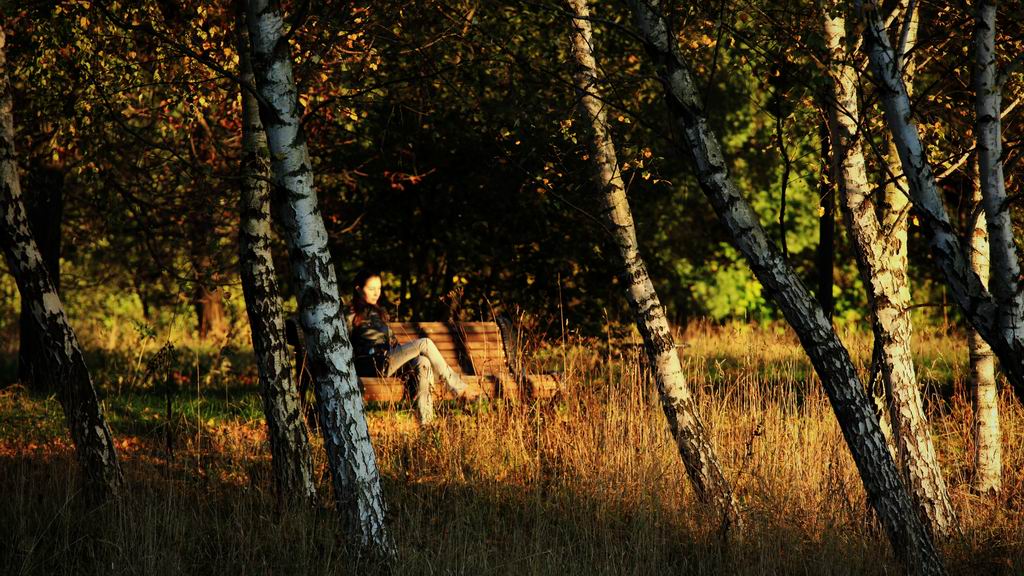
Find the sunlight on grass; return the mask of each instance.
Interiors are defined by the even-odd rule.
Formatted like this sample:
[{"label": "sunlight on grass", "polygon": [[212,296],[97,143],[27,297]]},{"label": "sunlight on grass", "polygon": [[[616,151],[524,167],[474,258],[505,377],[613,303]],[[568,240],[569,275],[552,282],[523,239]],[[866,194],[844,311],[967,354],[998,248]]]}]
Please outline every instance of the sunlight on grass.
[{"label": "sunlight on grass", "polygon": [[[609,348],[606,341],[575,339],[537,355],[544,368],[565,370],[562,396],[540,404],[493,402],[466,412],[449,405],[437,428],[419,429],[407,404],[371,407],[369,420],[401,560],[392,574],[574,574],[735,573],[889,574],[898,572],[885,540],[867,510],[861,484],[826,398],[791,332],[783,328],[695,324],[679,336],[685,368],[728,478],[734,483],[748,525],[744,537],[727,549],[716,539],[714,514],[696,504],[638,348],[626,341]],[[75,492],[75,470],[58,403],[13,386],[0,393],[0,450],[4,473],[0,482],[8,504],[0,508],[0,563],[5,574],[384,573],[382,568],[353,555],[331,508],[281,516],[275,512],[268,449],[249,350],[207,350],[201,355],[185,349],[163,371],[117,390],[117,373],[101,369],[97,377],[131,489],[121,506],[90,511]],[[927,333],[915,345],[939,453],[964,533],[941,545],[953,573],[1015,573],[1024,568],[1024,546],[1020,543],[1023,415],[1016,399],[1003,395],[1005,493],[996,500],[983,499],[970,493],[970,407],[965,395],[966,349],[958,337]],[[870,353],[870,336],[850,331],[842,335],[862,369]],[[332,502],[322,448],[313,440],[322,502]]]}]

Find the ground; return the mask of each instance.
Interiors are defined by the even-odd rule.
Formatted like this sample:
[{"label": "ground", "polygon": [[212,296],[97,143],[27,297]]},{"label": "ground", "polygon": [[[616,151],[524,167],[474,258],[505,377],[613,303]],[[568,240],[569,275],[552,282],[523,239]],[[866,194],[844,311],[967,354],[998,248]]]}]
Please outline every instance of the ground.
[{"label": "ground", "polygon": [[[735,485],[745,518],[745,534],[725,543],[717,537],[713,513],[696,504],[652,386],[635,346],[571,337],[564,347],[541,347],[537,369],[557,369],[565,377],[561,397],[541,403],[491,402],[465,410],[450,404],[436,427],[420,430],[407,405],[369,407],[368,416],[400,559],[391,574],[587,574],[735,573],[898,574],[887,544],[866,507],[861,484],[826,398],[795,338],[784,327],[695,324],[679,335],[684,367],[728,479]],[[61,574],[386,573],[386,569],[358,556],[346,543],[335,513],[322,448],[313,435],[322,509],[284,513],[275,510],[269,455],[250,350],[222,348],[184,353],[158,377],[145,370],[145,353],[112,350],[91,359],[130,488],[120,505],[92,508],[82,496],[60,407],[54,398],[9,385],[0,394],[0,572],[7,574]],[[1022,536],[1022,411],[1008,391],[1001,396],[1004,437],[1004,493],[994,498],[971,493],[971,409],[965,389],[967,353],[962,334],[921,330],[915,341],[918,365],[940,458],[964,532],[940,546],[952,573],[1019,573],[1024,567]],[[842,336],[862,364],[871,351],[868,336],[851,330]]]}]

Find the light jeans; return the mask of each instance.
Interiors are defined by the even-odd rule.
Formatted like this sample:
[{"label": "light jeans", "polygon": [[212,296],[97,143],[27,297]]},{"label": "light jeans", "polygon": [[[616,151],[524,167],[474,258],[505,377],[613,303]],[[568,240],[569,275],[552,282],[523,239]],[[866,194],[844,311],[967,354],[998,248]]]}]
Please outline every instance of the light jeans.
[{"label": "light jeans", "polygon": [[461,379],[447,364],[432,340],[428,338],[421,338],[410,342],[390,348],[387,357],[386,376],[392,376],[400,369],[406,366],[412,371],[416,392],[414,400],[419,420],[423,425],[434,421],[434,413],[432,401],[432,392],[435,372],[456,395],[462,395],[468,387]]}]

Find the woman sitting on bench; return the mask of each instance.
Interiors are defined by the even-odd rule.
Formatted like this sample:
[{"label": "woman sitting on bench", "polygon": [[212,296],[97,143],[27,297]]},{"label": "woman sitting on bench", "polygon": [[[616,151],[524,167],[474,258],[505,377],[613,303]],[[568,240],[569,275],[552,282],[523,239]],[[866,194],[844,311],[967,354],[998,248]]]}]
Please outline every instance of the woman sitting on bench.
[{"label": "woman sitting on bench", "polygon": [[400,346],[388,325],[388,313],[378,304],[381,296],[381,278],[379,273],[363,270],[358,273],[354,280],[354,290],[350,311],[346,318],[354,352],[354,361],[357,374],[370,377],[393,376],[400,370],[411,374],[415,392],[414,402],[420,423],[425,425],[434,421],[432,391],[435,372],[456,395],[469,401],[475,400],[479,394],[471,390],[447,364],[431,339],[421,338]]}]

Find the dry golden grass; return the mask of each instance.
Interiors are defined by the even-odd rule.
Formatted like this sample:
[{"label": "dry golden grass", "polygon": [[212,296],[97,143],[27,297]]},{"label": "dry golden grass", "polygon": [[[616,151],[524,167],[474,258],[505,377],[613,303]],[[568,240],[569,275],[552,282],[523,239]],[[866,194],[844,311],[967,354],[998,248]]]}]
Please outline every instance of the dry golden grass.
[{"label": "dry golden grass", "polygon": [[[613,574],[898,574],[885,541],[866,510],[863,489],[826,399],[793,335],[779,327],[694,325],[681,336],[685,368],[728,478],[734,483],[745,514],[746,533],[729,547],[716,540],[714,516],[695,502],[654,392],[635,349],[607,350],[600,341],[572,340],[564,349],[548,350],[547,364],[564,370],[566,385],[562,399],[542,404],[492,403],[470,414],[452,411],[435,428],[420,431],[404,406],[372,410],[369,418],[401,559],[393,574],[555,574],[559,576]],[[55,403],[14,390],[0,396],[0,458],[4,503],[0,508],[0,572],[7,574],[259,574],[384,573],[386,569],[359,558],[347,547],[333,512],[320,510],[281,516],[274,514],[268,452],[261,423],[256,418],[181,416],[172,423],[133,434],[114,427],[131,489],[121,506],[89,511],[75,493],[75,474]],[[941,545],[950,571],[960,574],[1017,573],[1024,569],[1021,508],[1023,415],[1016,400],[1003,394],[1004,494],[995,499],[970,494],[970,407],[964,393],[966,351],[958,338],[932,334],[918,337],[919,363],[939,452],[961,520],[963,535]],[[852,332],[843,336],[860,362],[870,353],[870,339]],[[315,450],[323,500],[331,501],[322,452]],[[176,443],[172,458],[165,446],[166,430],[173,430]]]}]

